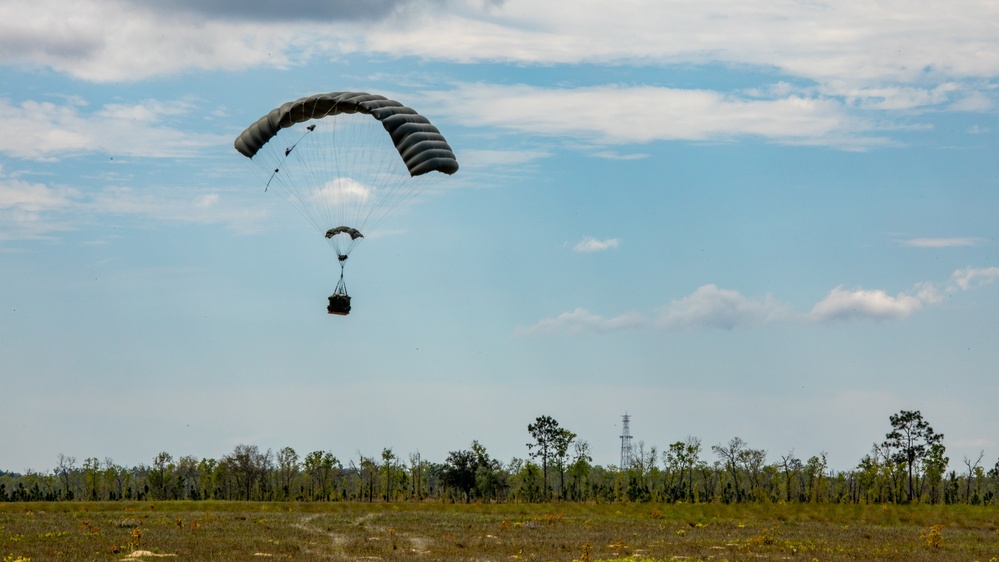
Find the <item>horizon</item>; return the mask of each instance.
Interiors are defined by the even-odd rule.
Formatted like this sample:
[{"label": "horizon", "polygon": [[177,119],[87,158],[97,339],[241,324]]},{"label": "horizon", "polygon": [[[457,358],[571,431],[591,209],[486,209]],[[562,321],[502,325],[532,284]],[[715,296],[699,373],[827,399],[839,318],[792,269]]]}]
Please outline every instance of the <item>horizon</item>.
[{"label": "horizon", "polygon": [[[371,444],[440,458],[477,440],[500,459],[522,456],[527,423],[547,414],[591,443],[596,463],[619,456],[620,413],[632,414],[634,439],[662,447],[695,435],[708,448],[737,436],[772,455],[828,453],[829,465],[846,470],[884,438],[892,412],[917,409],[947,440],[949,457],[999,456],[994,403],[999,362],[999,149],[999,5],[979,0],[944,6],[801,1],[721,5],[699,2],[533,3],[522,0],[389,0],[374,4],[213,0],[162,5],[136,1],[9,0],[0,9],[0,199],[0,378],[6,398],[0,412],[0,467],[44,470],[60,455],[140,461],[165,451],[206,458],[242,444],[353,452]],[[362,90],[400,101],[430,119],[450,144],[461,168],[386,217],[359,243],[343,273],[353,301],[350,316],[330,316],[325,309],[340,272],[335,253],[319,232],[267,184],[267,175],[233,148],[235,136],[271,109],[303,95]],[[344,183],[309,186],[315,191],[356,188]]]}]

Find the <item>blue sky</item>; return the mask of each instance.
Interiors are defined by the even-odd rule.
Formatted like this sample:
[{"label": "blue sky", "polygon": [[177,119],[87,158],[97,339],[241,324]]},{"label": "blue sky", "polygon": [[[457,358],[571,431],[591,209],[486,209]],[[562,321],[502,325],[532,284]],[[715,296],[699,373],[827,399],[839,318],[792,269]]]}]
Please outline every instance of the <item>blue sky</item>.
[{"label": "blue sky", "polygon": [[[706,449],[738,436],[773,461],[792,450],[802,459],[826,451],[832,468],[852,468],[889,429],[889,414],[919,409],[945,440],[954,470],[983,450],[989,467],[999,455],[995,399],[999,384],[999,105],[999,7],[990,2],[583,2],[519,0],[196,2],[9,0],[0,7],[0,377],[0,469],[50,471],[60,454],[148,464],[158,452],[219,458],[239,444],[330,451],[345,460],[390,449],[438,460],[478,439],[496,458],[526,457],[527,423],[548,414],[589,442],[598,464],[617,463],[621,414],[631,414],[634,439],[659,448],[695,435]],[[368,91],[399,100],[432,119],[452,145],[462,168],[386,219],[353,253],[345,273],[355,308],[348,318],[328,316],[323,308],[340,272],[334,254],[294,207],[264,186],[267,177],[231,147],[236,134],[272,108],[301,96],[331,91]]]}]

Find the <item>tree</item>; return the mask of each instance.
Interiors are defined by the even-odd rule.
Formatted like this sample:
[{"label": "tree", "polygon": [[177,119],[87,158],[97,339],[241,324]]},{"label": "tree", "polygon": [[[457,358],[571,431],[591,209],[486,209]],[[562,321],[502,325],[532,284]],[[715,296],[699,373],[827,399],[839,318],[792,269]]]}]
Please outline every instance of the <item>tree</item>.
[{"label": "tree", "polygon": [[[701,461],[699,457],[702,447],[700,439],[693,436],[688,436],[683,444],[680,460],[682,466],[686,466],[686,470],[688,474],[688,485],[687,496],[690,501],[696,501],[694,490],[694,469]],[[681,483],[682,481],[682,473],[681,475]]]},{"label": "tree", "polygon": [[411,493],[413,498],[417,501],[422,500],[422,489],[421,491],[423,462],[421,459],[419,451],[409,454],[410,465],[410,469],[412,480],[412,488]]},{"label": "tree", "polygon": [[944,455],[945,451],[945,447],[940,443],[934,443],[928,450],[924,464],[930,492],[930,503],[934,504],[940,502],[940,488],[950,459]]},{"label": "tree", "polygon": [[575,434],[561,428],[556,420],[547,415],[536,418],[535,423],[528,425],[528,429],[535,443],[527,443],[532,458],[541,458],[543,479],[543,495],[545,500],[549,499],[548,472],[549,462],[554,457],[560,458],[560,473],[564,473],[563,467],[565,453]]},{"label": "tree", "polygon": [[366,484],[366,493],[368,503],[373,502],[375,484],[377,479],[378,467],[373,457],[366,457],[359,453],[359,473],[362,483],[362,494],[365,493],[363,488]]},{"label": "tree", "polygon": [[218,463],[214,458],[202,458],[199,462],[197,466],[201,489],[198,495],[203,499],[218,498],[217,479],[217,473],[216,471]]},{"label": "tree", "polygon": [[744,451],[747,445],[740,437],[734,437],[729,442],[727,446],[718,445],[712,446],[712,450],[718,455],[723,462],[726,468],[732,477],[735,497],[736,502],[742,500],[742,492],[739,486],[739,473],[738,469]]},{"label": "tree", "polygon": [[282,494],[285,499],[290,499],[292,494],[292,483],[299,471],[299,456],[295,450],[291,447],[284,447],[277,452],[276,459]]},{"label": "tree", "polygon": [[889,419],[893,429],[887,434],[883,446],[887,449],[893,450],[892,461],[906,464],[908,477],[908,487],[907,500],[911,503],[915,494],[915,468],[925,458],[928,451],[931,446],[942,443],[944,435],[935,433],[931,426],[923,418],[919,411],[909,411],[903,410],[896,414],[892,414]]},{"label": "tree", "polygon": [[583,487],[583,480],[591,473],[592,467],[590,464],[593,460],[590,454],[590,447],[588,442],[584,440],[577,440],[574,445],[574,458],[572,463],[569,468],[570,475],[573,481],[573,499],[580,501],[589,499],[589,495]]},{"label": "tree", "polygon": [[780,457],[785,478],[785,501],[790,502],[792,498],[792,488],[793,476],[799,475],[803,466],[801,460],[794,455],[793,448],[787,455]]},{"label": "tree", "polygon": [[390,448],[385,448],[382,452],[381,456],[386,474],[386,489],[384,497],[384,501],[391,501],[392,497],[392,467],[393,461],[395,461],[397,457]]},{"label": "tree", "polygon": [[476,495],[483,500],[498,499],[506,490],[506,475],[501,462],[490,458],[485,447],[476,440],[472,441],[472,451],[475,455],[475,485]]},{"label": "tree", "polygon": [[331,452],[314,451],[307,454],[304,461],[304,467],[306,472],[309,476],[309,500],[319,499],[324,500],[329,500],[329,487],[332,475],[335,469],[339,469],[341,465],[339,460],[333,456]]},{"label": "tree", "polygon": [[981,462],[984,457],[984,450],[982,450],[974,462],[967,456],[963,456],[963,462],[968,470],[968,475],[966,481],[966,503],[978,504],[978,494],[973,498],[971,493],[972,483],[976,475],[978,474]]},{"label": "tree", "polygon": [[[235,479],[239,497],[247,500],[260,499],[263,495],[264,476],[272,469],[272,454],[270,449],[262,453],[256,445],[245,445],[241,444],[236,446],[233,452],[222,459],[221,463]],[[262,493],[254,494],[255,489]]]},{"label": "tree", "polygon": [[476,440],[472,442],[471,450],[457,451],[451,451],[441,470],[441,480],[445,487],[461,493],[466,503],[471,501],[474,496],[484,500],[497,499],[506,487],[502,463],[490,458],[485,447]]},{"label": "tree", "polygon": [[71,476],[76,470],[76,458],[59,453],[58,458],[58,463],[54,473],[62,480],[63,486],[64,499],[73,499],[73,494],[70,485],[70,480]]},{"label": "tree", "polygon": [[820,455],[810,457],[806,462],[803,468],[803,475],[806,479],[806,501],[813,501],[817,502],[821,500],[823,489],[822,490],[825,473],[827,468],[827,453],[823,451]]},{"label": "tree", "polygon": [[565,500],[565,488],[564,484],[568,449],[577,436],[576,434],[564,428],[560,428],[556,433],[553,445],[555,462],[559,473],[560,498]]},{"label": "tree", "polygon": [[109,498],[119,500],[123,499],[129,474],[125,468],[114,463],[113,459],[106,457],[104,461],[104,467],[103,476],[105,484],[109,491]]},{"label": "tree", "polygon": [[760,476],[766,460],[766,451],[761,449],[754,449],[746,448],[739,453],[738,460],[749,476],[749,494],[755,499],[760,499],[759,494],[762,493],[762,485],[760,481]]},{"label": "tree", "polygon": [[198,463],[198,459],[191,455],[186,455],[179,458],[176,465],[176,473],[178,477],[177,487],[178,489],[178,498],[184,498],[199,499],[200,487],[198,480],[199,476]]},{"label": "tree", "polygon": [[462,493],[467,504],[471,501],[472,492],[476,484],[476,454],[472,451],[451,451],[444,464],[442,479],[444,485]]},{"label": "tree", "polygon": [[88,490],[87,496],[92,501],[104,498],[99,498],[99,491],[101,478],[100,463],[96,457],[86,458],[83,464],[86,485]]},{"label": "tree", "polygon": [[172,485],[174,467],[173,462],[173,456],[163,450],[154,458],[153,465],[154,470],[150,471],[147,477],[151,486],[156,499],[168,499],[168,488]]}]

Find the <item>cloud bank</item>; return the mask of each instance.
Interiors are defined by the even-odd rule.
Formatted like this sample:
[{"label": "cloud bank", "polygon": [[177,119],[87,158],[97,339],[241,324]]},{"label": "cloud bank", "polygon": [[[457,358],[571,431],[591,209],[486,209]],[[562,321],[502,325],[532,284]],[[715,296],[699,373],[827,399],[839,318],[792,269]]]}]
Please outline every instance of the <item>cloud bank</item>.
[{"label": "cloud bank", "polygon": [[886,143],[886,139],[870,135],[869,125],[851,116],[839,100],[787,92],[775,98],[761,99],[741,94],[728,94],[706,90],[689,90],[665,87],[612,85],[557,89],[523,85],[505,86],[481,84],[462,84],[454,91],[437,97],[442,112],[468,125],[498,127],[514,132],[545,136],[566,136],[601,144],[645,143],[668,140],[723,140],[746,136],[758,136],[790,144],[836,144],[855,148]]},{"label": "cloud bank", "polygon": [[232,144],[228,135],[187,132],[171,121],[194,112],[197,108],[193,103],[179,100],[170,101],[150,100],[129,104],[108,104],[95,109],[78,99],[71,99],[62,103],[27,101],[16,104],[0,98],[0,119],[4,124],[4,134],[0,136],[0,153],[26,160],[52,161],[88,153],[101,152],[122,156],[168,158],[197,156],[206,147]]},{"label": "cloud bank", "polygon": [[[947,3],[914,3],[894,0],[877,4],[855,0],[830,3],[752,0],[735,4],[716,0],[642,1],[622,3],[558,0],[541,3],[524,0],[375,0],[359,2],[309,0],[237,2],[229,0],[184,0],[168,3],[149,0],[96,0],[68,3],[57,0],[9,0],[0,7],[0,62],[48,67],[90,81],[136,80],[193,69],[237,70],[261,66],[282,67],[310,60],[365,53],[451,62],[511,62],[521,64],[671,65],[716,63],[757,66],[804,78],[843,93],[878,87],[888,103],[900,96],[884,88],[888,84],[921,85],[928,80],[937,84],[986,77],[999,75],[999,40],[992,22],[999,21],[999,4],[982,0],[957,0]],[[918,87],[915,97],[927,95]]]},{"label": "cloud bank", "polygon": [[157,220],[175,223],[204,224],[222,224],[236,232],[249,233],[258,231],[268,213],[262,208],[245,207],[226,194],[195,189],[163,188],[145,188],[138,190],[120,186],[109,186],[93,191],[23,180],[15,175],[5,174],[0,169],[0,240],[46,239],[59,232],[71,231],[109,215],[147,220]]},{"label": "cloud bank", "polygon": [[[494,127],[513,133],[564,137],[598,146],[677,140],[716,142],[751,136],[783,144],[831,146],[854,151],[893,143],[887,134],[899,127],[881,113],[926,110],[991,112],[999,95],[988,81],[999,75],[999,37],[989,22],[999,20],[999,4],[983,1],[959,1],[956,5],[838,2],[834,5],[799,1],[726,3],[685,0],[667,3],[650,0],[625,3],[506,0],[377,0],[359,2],[304,0],[239,2],[228,0],[157,2],[150,0],[96,0],[68,3],[52,0],[11,0],[0,4],[0,65],[49,69],[91,82],[140,81],[192,71],[239,71],[254,68],[287,68],[316,61],[352,57],[414,57],[446,63],[587,64],[630,67],[720,65],[746,67],[774,77],[775,84],[743,90],[690,89],[662,84],[567,84],[552,88],[520,84],[455,84],[422,94],[451,118],[471,127]],[[96,128],[85,126],[92,116],[79,106],[7,101],[0,109],[0,117],[25,131],[16,113],[28,113],[43,122],[19,147],[5,142],[0,151],[22,158],[49,158],[52,152],[94,146]],[[144,121],[141,136],[123,127],[119,118],[135,107],[107,107],[120,117],[100,123],[100,129],[119,127],[121,141],[110,148],[150,150],[151,140],[177,151],[193,149],[166,126]],[[148,105],[142,118],[163,118],[173,108]],[[598,149],[601,157],[641,158]]]},{"label": "cloud bank", "polygon": [[654,314],[631,312],[608,318],[592,313],[582,307],[516,330],[520,335],[537,335],[601,333],[633,329],[655,329],[665,331],[728,330],[743,329],[778,324],[810,324],[817,325],[851,321],[889,321],[905,319],[925,307],[942,301],[939,295],[978,288],[999,280],[999,267],[966,268],[955,271],[943,286],[921,282],[910,292],[892,296],[883,290],[845,289],[841,286],[833,289],[807,313],[796,312],[770,295],[757,298],[747,297],[736,291],[721,289],[713,284],[703,285],[687,296],[672,302]]}]

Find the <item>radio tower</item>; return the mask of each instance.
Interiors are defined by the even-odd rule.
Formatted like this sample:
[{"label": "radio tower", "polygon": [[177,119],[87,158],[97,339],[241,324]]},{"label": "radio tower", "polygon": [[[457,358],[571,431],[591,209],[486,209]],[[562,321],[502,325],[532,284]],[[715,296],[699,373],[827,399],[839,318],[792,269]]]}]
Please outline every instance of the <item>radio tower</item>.
[{"label": "radio tower", "polygon": [[621,440],[621,455],[619,468],[623,470],[629,468],[633,463],[633,458],[631,442],[632,437],[630,433],[629,423],[630,419],[630,415],[626,414],[622,416],[623,422]]}]

